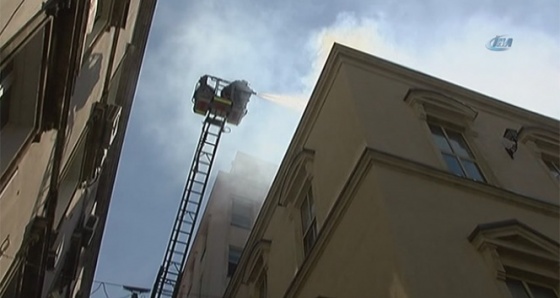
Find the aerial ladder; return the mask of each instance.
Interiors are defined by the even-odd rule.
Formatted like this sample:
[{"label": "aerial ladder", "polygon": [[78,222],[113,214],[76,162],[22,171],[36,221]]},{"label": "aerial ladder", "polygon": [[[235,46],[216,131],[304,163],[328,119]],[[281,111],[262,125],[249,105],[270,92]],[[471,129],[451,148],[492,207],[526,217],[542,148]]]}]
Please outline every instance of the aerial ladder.
[{"label": "aerial ladder", "polygon": [[214,160],[222,133],[227,131],[226,123],[237,126],[247,113],[247,105],[252,95],[256,94],[248,85],[246,81],[239,80],[231,82],[209,75],[203,75],[198,82],[192,99],[194,112],[205,117],[201,132],[183,193],[163,260],[152,289],[151,298],[169,297],[176,298],[179,291],[182,275],[188,252],[194,237],[195,228]]}]

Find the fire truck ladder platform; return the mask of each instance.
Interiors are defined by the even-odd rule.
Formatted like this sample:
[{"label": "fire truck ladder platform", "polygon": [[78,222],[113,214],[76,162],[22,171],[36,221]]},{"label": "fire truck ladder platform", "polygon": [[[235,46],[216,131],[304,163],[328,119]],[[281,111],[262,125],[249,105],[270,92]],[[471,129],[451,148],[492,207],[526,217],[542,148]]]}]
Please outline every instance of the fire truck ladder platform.
[{"label": "fire truck ladder platform", "polygon": [[169,297],[175,297],[179,289],[181,280],[182,271],[185,264],[188,251],[195,231],[195,227],[208,181],[220,138],[226,122],[226,117],[220,117],[214,114],[210,114],[205,119],[200,137],[183,193],[163,262],[159,270],[151,295],[152,298]]}]

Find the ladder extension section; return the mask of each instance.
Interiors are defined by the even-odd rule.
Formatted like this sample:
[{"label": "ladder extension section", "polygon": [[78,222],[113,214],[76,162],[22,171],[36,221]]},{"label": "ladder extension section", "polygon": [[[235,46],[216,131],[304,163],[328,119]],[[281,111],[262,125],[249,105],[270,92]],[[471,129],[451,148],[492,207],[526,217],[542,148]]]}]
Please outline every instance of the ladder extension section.
[{"label": "ladder extension section", "polygon": [[208,115],[204,122],[203,127],[182,197],[171,235],[165,254],[165,256],[152,290],[151,298],[170,297],[176,297],[180,284],[182,272],[193,236],[194,231],[203,198],[210,174],[219,141],[225,125],[226,119],[215,115]]}]

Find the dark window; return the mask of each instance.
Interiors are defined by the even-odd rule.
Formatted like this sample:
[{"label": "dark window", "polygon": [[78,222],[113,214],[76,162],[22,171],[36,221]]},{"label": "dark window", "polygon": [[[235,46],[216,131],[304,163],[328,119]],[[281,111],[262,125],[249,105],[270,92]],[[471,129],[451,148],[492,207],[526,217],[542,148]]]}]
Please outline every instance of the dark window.
[{"label": "dark window", "polygon": [[267,279],[266,274],[263,274],[263,275],[259,281],[258,288],[258,297],[261,298],[266,298],[267,296]]},{"label": "dark window", "polygon": [[456,175],[478,181],[485,182],[485,178],[483,176],[477,163],[476,162],[472,153],[461,133],[450,129],[431,124],[429,126],[435,143],[441,152],[444,160],[450,172]]},{"label": "dark window", "polygon": [[544,161],[548,168],[552,176],[557,179],[560,180],[560,165],[556,162],[555,162],[547,160]]},{"label": "dark window", "polygon": [[235,271],[242,253],[242,248],[235,247],[233,246],[229,246],[228,266],[227,277],[231,277]]},{"label": "dark window", "polygon": [[545,287],[519,280],[507,278],[506,283],[510,291],[513,298],[558,298],[557,293],[553,289],[549,287]]},{"label": "dark window", "polygon": [[312,191],[310,189],[303,202],[300,210],[301,214],[303,234],[304,254],[307,256],[315,242],[317,237],[317,233],[315,207],[312,196]]},{"label": "dark window", "polygon": [[4,68],[0,70],[0,130],[8,123],[10,116],[10,112],[11,92],[14,75],[13,74],[13,62],[9,62]]},{"label": "dark window", "polygon": [[232,217],[231,224],[238,227],[246,229],[250,229],[252,225],[252,208],[250,203],[241,201],[234,199],[232,209]]}]

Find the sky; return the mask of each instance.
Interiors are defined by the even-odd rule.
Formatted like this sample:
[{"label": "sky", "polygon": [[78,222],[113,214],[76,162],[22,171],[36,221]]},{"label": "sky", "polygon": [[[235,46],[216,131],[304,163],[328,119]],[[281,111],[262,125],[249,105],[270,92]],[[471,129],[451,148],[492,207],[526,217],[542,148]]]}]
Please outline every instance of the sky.
[{"label": "sky", "polygon": [[[117,285],[122,284],[151,288],[165,251],[202,124],[203,118],[193,113],[191,100],[195,85],[201,75],[208,74],[229,80],[244,79],[259,93],[277,94],[276,98],[290,98],[286,106],[254,97],[250,100],[249,112],[239,127],[231,127],[231,132],[222,136],[211,179],[220,171],[228,171],[236,152],[241,151],[277,165],[281,162],[332,45],[337,42],[555,119],[560,118],[560,3],[556,0],[512,1],[464,0],[451,1],[435,0],[380,0],[295,0],[273,1],[242,0],[168,1],[158,3],[124,145],[95,278],[105,282],[106,293],[101,287],[91,297],[122,297],[127,294]],[[514,39],[509,51],[496,52],[487,50],[484,45],[493,37],[504,34]]]}]

